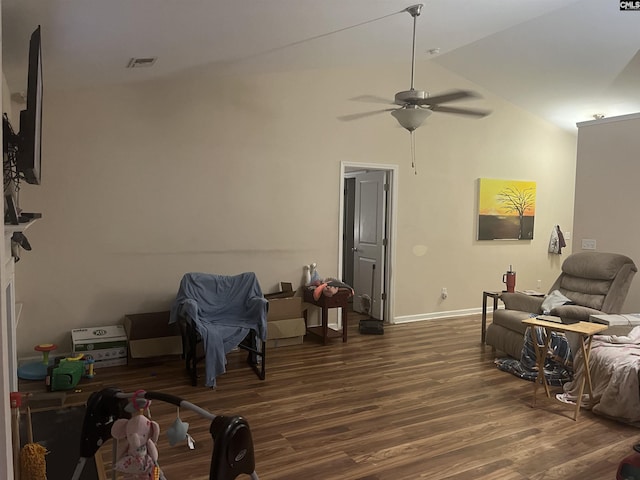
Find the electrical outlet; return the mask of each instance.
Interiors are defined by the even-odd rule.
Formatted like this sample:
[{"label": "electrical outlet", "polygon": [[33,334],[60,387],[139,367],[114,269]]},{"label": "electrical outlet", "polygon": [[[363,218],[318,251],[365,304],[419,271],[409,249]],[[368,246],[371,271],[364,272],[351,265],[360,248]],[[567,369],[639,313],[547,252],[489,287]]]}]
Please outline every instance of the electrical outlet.
[{"label": "electrical outlet", "polygon": [[539,292],[542,287],[542,285],[541,280],[537,280],[537,289]]},{"label": "electrical outlet", "polygon": [[582,249],[585,250],[595,250],[596,248],[596,240],[594,239],[582,239],[581,244]]},{"label": "electrical outlet", "polygon": [[441,297],[442,299],[446,299],[448,296],[448,292],[446,287],[443,287],[441,291]]}]

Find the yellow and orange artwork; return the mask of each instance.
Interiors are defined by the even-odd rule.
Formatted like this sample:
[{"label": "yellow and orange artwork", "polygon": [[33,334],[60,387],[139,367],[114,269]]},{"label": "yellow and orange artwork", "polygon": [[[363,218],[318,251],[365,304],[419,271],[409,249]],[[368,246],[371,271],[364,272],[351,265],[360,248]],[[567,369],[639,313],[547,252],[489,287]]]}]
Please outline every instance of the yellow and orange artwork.
[{"label": "yellow and orange artwork", "polygon": [[511,180],[480,178],[479,182],[478,225],[478,240],[503,240],[507,239],[514,240],[533,240],[534,227],[536,192],[536,182],[532,181]]}]

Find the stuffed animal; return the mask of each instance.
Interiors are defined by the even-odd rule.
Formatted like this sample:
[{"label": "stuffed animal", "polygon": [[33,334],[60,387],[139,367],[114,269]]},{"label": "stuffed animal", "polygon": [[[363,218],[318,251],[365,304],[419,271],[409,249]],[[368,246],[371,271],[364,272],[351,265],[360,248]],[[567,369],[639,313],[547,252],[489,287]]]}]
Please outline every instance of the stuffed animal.
[{"label": "stuffed animal", "polygon": [[350,297],[354,295],[352,287],[336,279],[328,277],[321,282],[318,286],[316,286],[313,292],[313,297],[317,302],[322,295],[329,297],[331,297],[338,293],[339,289],[348,289],[350,293]]},{"label": "stuffed animal", "polygon": [[163,479],[164,477],[158,466],[158,451],[156,446],[159,436],[159,426],[157,422],[152,421],[141,413],[133,415],[131,419],[119,419],[114,422],[111,431],[112,437],[118,440],[117,459],[115,465],[115,470],[124,473],[125,480],[150,480]]}]

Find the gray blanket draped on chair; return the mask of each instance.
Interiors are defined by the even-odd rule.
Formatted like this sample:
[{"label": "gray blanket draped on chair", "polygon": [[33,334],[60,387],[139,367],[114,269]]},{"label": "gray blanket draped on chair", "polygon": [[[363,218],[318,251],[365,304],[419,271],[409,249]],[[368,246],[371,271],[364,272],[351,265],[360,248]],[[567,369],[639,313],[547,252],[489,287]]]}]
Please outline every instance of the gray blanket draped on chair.
[{"label": "gray blanket draped on chair", "polygon": [[267,326],[266,322],[268,303],[263,295],[255,273],[246,272],[235,276],[229,276],[201,273],[187,273],[182,278],[177,296],[171,308],[169,323],[175,323],[179,316],[183,316],[195,326],[204,343],[205,355],[206,386],[215,387],[216,377],[225,372],[225,356],[243,340],[250,330],[254,330],[261,341],[266,339]]}]

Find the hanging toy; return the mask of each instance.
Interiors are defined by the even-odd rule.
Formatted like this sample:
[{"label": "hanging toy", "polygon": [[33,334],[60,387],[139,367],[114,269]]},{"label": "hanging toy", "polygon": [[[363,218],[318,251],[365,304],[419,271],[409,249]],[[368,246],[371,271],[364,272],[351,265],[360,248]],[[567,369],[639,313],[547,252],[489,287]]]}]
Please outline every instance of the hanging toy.
[{"label": "hanging toy", "polygon": [[134,393],[132,400],[124,410],[137,410],[130,419],[119,419],[115,421],[111,429],[111,436],[118,441],[115,466],[115,470],[124,474],[124,480],[159,480],[165,478],[158,464],[158,451],[156,446],[159,436],[159,424],[143,414],[145,410],[149,411],[150,401],[144,398],[144,390],[139,390]]},{"label": "hanging toy", "polygon": [[167,435],[171,446],[174,446],[186,439],[189,449],[195,449],[195,442],[193,438],[188,434],[189,423],[183,422],[180,418],[180,410],[178,406],[177,411],[177,417],[170,428],[167,431]]}]

